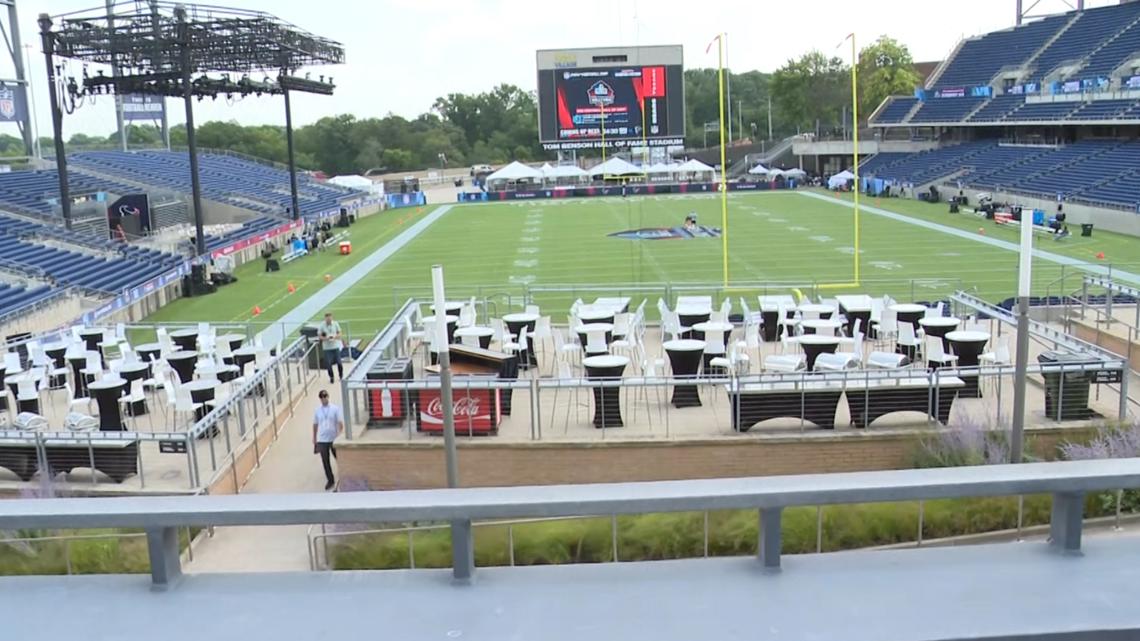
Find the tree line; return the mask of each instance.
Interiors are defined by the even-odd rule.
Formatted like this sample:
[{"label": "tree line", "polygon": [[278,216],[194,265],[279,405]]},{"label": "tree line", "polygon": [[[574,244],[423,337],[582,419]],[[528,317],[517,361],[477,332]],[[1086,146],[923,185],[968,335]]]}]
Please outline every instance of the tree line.
[{"label": "tree line", "polygon": [[[540,146],[537,135],[537,107],[534,93],[510,84],[502,84],[488,91],[474,94],[452,93],[436,99],[429,111],[411,119],[392,114],[379,118],[359,118],[350,114],[329,116],[295,130],[297,165],[332,175],[377,172],[398,172],[438,167],[460,167],[483,163],[498,164],[512,160],[535,161],[553,157]],[[826,132],[850,126],[850,65],[841,58],[813,50],[785,63],[773,73],[754,71],[727,74],[731,94],[724,111],[720,112],[716,69],[689,69],[685,71],[686,147],[696,148],[719,143],[718,122],[732,120],[733,141],[768,139],[770,119],[773,139],[804,132]],[[887,95],[910,94],[921,81],[906,46],[884,36],[859,51],[860,121],[864,121]],[[199,147],[234,151],[283,163],[288,159],[283,125],[240,125],[235,122],[211,121],[197,127]],[[69,149],[118,149],[118,135],[114,132],[107,136],[72,135],[67,142]],[[130,125],[127,140],[131,147],[151,147],[162,144],[160,132],[152,125]],[[0,155],[10,156],[23,154],[23,142],[14,136],[0,135]],[[185,126],[171,128],[171,145],[185,146]],[[50,138],[40,139],[45,153],[53,147]]]}]

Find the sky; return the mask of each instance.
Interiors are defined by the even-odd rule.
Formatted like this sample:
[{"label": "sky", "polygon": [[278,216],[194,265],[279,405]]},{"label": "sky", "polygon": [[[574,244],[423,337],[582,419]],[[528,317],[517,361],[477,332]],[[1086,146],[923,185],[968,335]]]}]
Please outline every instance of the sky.
[{"label": "sky", "polygon": [[[331,114],[350,113],[361,118],[395,114],[411,118],[428,110],[436,98],[453,92],[480,92],[503,82],[534,90],[536,49],[623,45],[683,44],[686,68],[716,66],[716,50],[706,53],[706,46],[720,32],[727,33],[727,65],[735,71],[774,71],[789,59],[814,49],[850,57],[849,49],[836,47],[853,31],[861,45],[887,33],[908,46],[917,62],[946,58],[960,38],[1012,26],[1015,19],[1015,0],[762,0],[700,3],[697,12],[691,0],[581,0],[570,4],[538,0],[213,0],[203,3],[266,11],[313,33],[340,41],[346,48],[346,64],[312,70],[314,75],[333,76],[337,88],[334,96],[297,95],[293,100],[294,124],[300,126]],[[58,14],[102,6],[101,0],[17,0],[21,35],[26,46],[39,135],[52,135],[44,62],[36,19],[40,13]],[[243,124],[284,124],[284,106],[279,96],[228,102],[224,99],[195,103],[195,121],[234,120]],[[64,117],[64,137],[77,133],[105,134],[115,130],[112,99],[104,97]],[[1071,9],[1066,0],[1040,0],[1036,11],[1054,13]],[[182,102],[168,99],[171,124],[184,122]],[[11,62],[0,60],[0,76],[12,77]],[[1116,0],[1086,0],[1086,7],[1114,4]],[[71,73],[79,76],[83,67],[73,63]]]}]

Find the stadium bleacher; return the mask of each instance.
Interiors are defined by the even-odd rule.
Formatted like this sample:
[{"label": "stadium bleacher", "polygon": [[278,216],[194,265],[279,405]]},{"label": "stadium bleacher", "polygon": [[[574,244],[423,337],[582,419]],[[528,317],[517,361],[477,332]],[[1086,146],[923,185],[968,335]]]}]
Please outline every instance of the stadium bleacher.
[{"label": "stadium bleacher", "polygon": [[1000,121],[1024,103],[1024,96],[1020,95],[999,95],[992,99],[969,118],[969,122],[983,122]]},{"label": "stadium bleacher", "polygon": [[1029,80],[1039,82],[1060,65],[1077,62],[1088,56],[1102,44],[1127,27],[1140,15],[1140,3],[1126,3],[1124,4],[1087,10],[1076,15],[1076,20],[1033,61],[1035,70]]},{"label": "stadium bleacher", "polygon": [[1051,17],[1019,27],[992,33],[964,42],[951,62],[943,71],[932,90],[949,87],[966,87],[987,85],[1002,67],[1024,63],[1066,24],[1071,20],[1072,15],[1066,14]]},{"label": "stadium bleacher", "polygon": [[936,98],[925,101],[915,114],[910,118],[909,123],[926,123],[959,122],[963,120],[986,99],[975,97],[962,97],[960,98]]},{"label": "stadium bleacher", "polygon": [[1050,102],[1024,103],[1004,118],[1005,121],[1050,121],[1063,120],[1082,106],[1081,102],[1067,101],[1065,102]]},{"label": "stadium bleacher", "polygon": [[876,121],[882,123],[896,123],[901,122],[918,102],[918,98],[908,97],[892,97],[889,103],[878,113]]},{"label": "stadium bleacher", "polygon": [[[42,216],[54,215],[55,202],[59,197],[59,174],[54,170],[38,170],[36,171],[16,171],[0,173],[0,209],[5,209]],[[77,172],[69,172],[69,186],[72,197],[104,192],[121,194],[139,191],[119,182],[103,179]]]},{"label": "stadium bleacher", "polygon": [[[284,215],[291,204],[288,172],[274,167],[226,155],[199,154],[199,170],[204,198],[267,214]],[[191,190],[188,153],[180,152],[156,151],[98,151],[73,154],[69,157],[76,166],[126,180],[150,184],[185,193]],[[342,201],[360,195],[345,188],[316,182],[305,176],[298,176],[299,207],[303,216],[312,216],[339,209]]]},{"label": "stadium bleacher", "polygon": [[33,304],[46,298],[54,293],[53,287],[46,285],[32,286],[27,287],[5,283],[0,283],[0,318],[29,305]]}]

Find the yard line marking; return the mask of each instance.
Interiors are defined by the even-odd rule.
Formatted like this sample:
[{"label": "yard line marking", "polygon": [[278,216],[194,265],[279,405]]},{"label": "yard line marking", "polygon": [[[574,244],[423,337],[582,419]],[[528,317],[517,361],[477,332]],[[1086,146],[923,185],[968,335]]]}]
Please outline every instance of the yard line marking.
[{"label": "yard line marking", "polygon": [[[860,211],[869,213],[912,225],[939,232],[1017,253],[1019,249],[1017,244],[949,227],[870,206],[862,205]],[[1115,269],[1110,272],[1108,268],[1070,257],[1034,248],[1033,253],[1034,257],[1065,266],[1077,267],[1099,275],[1111,276],[1115,279],[1123,280],[1135,285],[1140,285],[1140,275]],[[843,200],[811,192],[796,191],[799,195],[853,208],[853,203]]]},{"label": "yard line marking", "polygon": [[263,332],[263,344],[273,345],[290,334],[325,308],[382,264],[402,249],[431,225],[452,209],[451,204],[440,207],[423,217],[333,280],[283,316]]}]

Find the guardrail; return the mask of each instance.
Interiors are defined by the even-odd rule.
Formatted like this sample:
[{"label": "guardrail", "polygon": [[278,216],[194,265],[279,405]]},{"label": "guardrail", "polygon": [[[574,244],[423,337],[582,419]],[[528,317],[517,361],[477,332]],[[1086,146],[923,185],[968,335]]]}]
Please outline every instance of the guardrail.
[{"label": "guardrail", "polygon": [[143,528],[146,533],[154,587],[171,587],[181,576],[178,531],[184,527],[425,522],[449,522],[452,545],[452,577],[459,582],[468,583],[475,574],[473,525],[477,520],[567,517],[736,509],[757,510],[759,521],[759,566],[770,573],[781,570],[781,512],[788,507],[1036,494],[1053,495],[1049,549],[1072,556],[1080,552],[1083,527],[1083,503],[1086,492],[1140,488],[1140,459],[1109,460],[773,477],[635,483],[318,494],[108,498],[98,501],[64,498],[49,501],[20,499],[8,501],[0,515],[0,528]]}]

